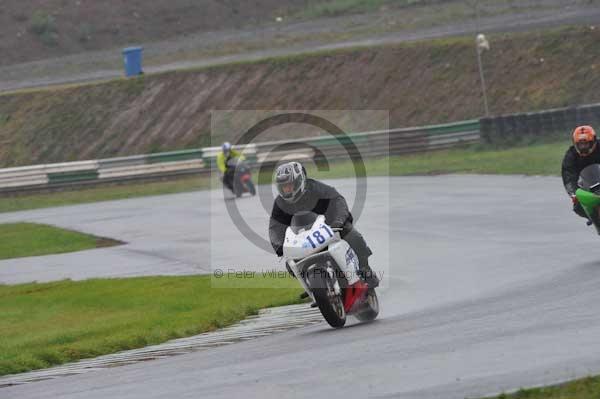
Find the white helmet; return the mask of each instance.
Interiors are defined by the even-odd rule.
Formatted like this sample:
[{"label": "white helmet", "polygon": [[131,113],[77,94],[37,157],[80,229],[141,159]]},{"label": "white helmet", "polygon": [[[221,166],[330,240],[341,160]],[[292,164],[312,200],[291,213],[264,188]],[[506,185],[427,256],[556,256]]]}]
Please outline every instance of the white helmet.
[{"label": "white helmet", "polygon": [[277,189],[279,194],[285,201],[293,203],[297,201],[304,193],[306,185],[306,175],[303,166],[298,162],[289,162],[279,166],[276,171],[275,177]]},{"label": "white helmet", "polygon": [[232,147],[232,145],[228,142],[226,142],[222,144],[222,150],[225,155],[228,156],[231,151]]}]

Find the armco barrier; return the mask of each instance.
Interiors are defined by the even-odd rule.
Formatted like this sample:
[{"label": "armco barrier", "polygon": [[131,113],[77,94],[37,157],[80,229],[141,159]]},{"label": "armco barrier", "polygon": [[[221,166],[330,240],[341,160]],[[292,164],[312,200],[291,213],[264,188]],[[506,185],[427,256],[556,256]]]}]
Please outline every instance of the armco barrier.
[{"label": "armco barrier", "polygon": [[158,163],[147,165],[142,165],[124,166],[105,169],[99,171],[98,179],[109,179],[128,178],[138,176],[156,175],[177,174],[180,172],[200,173],[204,168],[204,163],[201,159],[199,160],[184,161],[163,163]]},{"label": "armco barrier", "polygon": [[490,118],[485,118],[480,121],[481,129],[481,137],[484,141],[492,143],[515,140],[524,135],[537,136],[542,136],[562,134],[568,137],[574,128],[579,125],[600,125],[600,104],[592,104],[581,106],[555,109],[538,112],[503,115]]},{"label": "armco barrier", "polygon": [[159,153],[147,155],[147,163],[158,163],[171,162],[192,160],[199,159],[203,158],[203,149],[192,149],[194,150],[172,151],[174,152]]},{"label": "armco barrier", "polygon": [[20,187],[29,187],[46,186],[49,181],[48,177],[43,165],[41,166],[30,166],[19,168],[14,168],[0,169],[0,187],[8,189],[19,190]]},{"label": "armco barrier", "polygon": [[[236,146],[234,148],[241,151],[251,165],[276,163],[284,159],[316,159],[319,155],[329,159],[356,157],[368,158],[389,155],[395,155],[447,148],[462,143],[471,143],[480,140],[480,124],[476,119],[457,123],[422,127],[395,129],[352,134],[347,136],[335,137],[328,136],[266,142]],[[221,147],[204,148],[97,160],[0,169],[0,193],[13,193],[21,191],[55,189],[84,185],[154,179],[189,174],[207,173],[216,167],[215,161]],[[482,125],[496,127],[492,121],[485,120]]]},{"label": "armco barrier", "polygon": [[347,152],[352,148],[343,144],[353,144],[361,157],[366,158],[387,155],[397,155],[445,148],[462,143],[471,143],[479,140],[479,124],[477,119],[458,123],[415,128],[405,128],[353,134],[337,138],[329,136],[258,143],[258,158],[261,163],[279,161],[283,155],[290,159],[297,158],[313,158],[318,150],[328,159],[345,158],[353,156]]},{"label": "armco barrier", "polygon": [[84,171],[58,172],[54,173],[48,173],[48,180],[49,184],[71,183],[80,181],[97,180],[99,174],[98,170],[86,170]]},{"label": "armco barrier", "polygon": [[101,170],[128,166],[145,165],[146,163],[146,155],[136,155],[138,156],[123,157],[98,160],[99,169]]}]

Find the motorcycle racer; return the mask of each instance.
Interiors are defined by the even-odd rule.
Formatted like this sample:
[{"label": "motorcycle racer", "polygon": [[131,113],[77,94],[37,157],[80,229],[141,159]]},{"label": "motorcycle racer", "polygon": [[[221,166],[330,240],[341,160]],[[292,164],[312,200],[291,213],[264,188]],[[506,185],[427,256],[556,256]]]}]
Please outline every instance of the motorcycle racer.
[{"label": "motorcycle racer", "polygon": [[278,256],[283,256],[283,246],[286,228],[290,225],[293,215],[302,211],[311,211],[325,216],[327,225],[335,229],[339,229],[341,237],[353,248],[357,255],[359,263],[359,275],[372,288],[379,286],[379,280],[368,264],[368,257],[373,253],[362,236],[353,226],[353,218],[348,208],[345,198],[334,188],[321,182],[306,177],[306,169],[298,162],[289,162],[279,166],[276,171],[275,177],[278,195],[274,202],[269,225],[269,236],[273,249]]},{"label": "motorcycle racer", "polygon": [[572,140],[573,144],[566,152],[562,164],[562,178],[565,189],[572,201],[574,212],[581,217],[588,218],[581,205],[576,198],[575,193],[578,187],[578,181],[581,171],[591,164],[600,164],[600,148],[596,134],[592,126],[578,126],[572,133]]},{"label": "motorcycle racer", "polygon": [[221,148],[222,150],[219,154],[218,152],[216,161],[217,167],[221,174],[221,178],[224,185],[232,191],[233,191],[233,177],[235,170],[228,168],[227,164],[230,159],[237,159],[244,160],[245,158],[241,152],[234,150],[229,142],[224,142]]}]

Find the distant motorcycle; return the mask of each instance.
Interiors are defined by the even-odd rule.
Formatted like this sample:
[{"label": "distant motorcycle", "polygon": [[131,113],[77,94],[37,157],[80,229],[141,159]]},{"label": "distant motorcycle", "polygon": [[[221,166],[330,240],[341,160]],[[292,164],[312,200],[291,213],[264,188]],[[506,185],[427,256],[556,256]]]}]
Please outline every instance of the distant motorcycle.
[{"label": "distant motorcycle", "polygon": [[583,169],[580,174],[578,183],[579,187],[575,194],[579,202],[582,206],[589,220],[588,224],[593,224],[599,235],[600,233],[600,164],[592,164]]},{"label": "distant motorcycle", "polygon": [[311,212],[299,212],[293,216],[291,224],[286,231],[283,249],[284,257],[288,268],[300,282],[308,295],[315,301],[321,313],[330,326],[341,329],[345,324],[347,315],[353,315],[360,321],[370,321],[375,319],[379,312],[379,304],[375,289],[370,288],[358,293],[350,286],[358,280],[358,258],[355,252],[345,240],[341,239],[339,232],[328,226],[325,222],[325,217]]},{"label": "distant motorcycle", "polygon": [[232,180],[230,188],[237,198],[241,197],[245,193],[249,193],[253,196],[256,195],[256,189],[252,179],[251,171],[248,165],[245,161],[237,159],[230,159],[227,163],[227,167],[231,174]]}]

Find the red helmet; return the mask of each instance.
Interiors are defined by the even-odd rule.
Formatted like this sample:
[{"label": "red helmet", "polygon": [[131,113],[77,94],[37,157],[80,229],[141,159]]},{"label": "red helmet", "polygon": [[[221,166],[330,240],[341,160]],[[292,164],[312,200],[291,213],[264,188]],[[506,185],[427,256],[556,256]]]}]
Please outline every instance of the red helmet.
[{"label": "red helmet", "polygon": [[595,130],[590,126],[578,126],[573,132],[572,137],[574,146],[579,155],[584,156],[588,156],[595,150],[597,143]]}]

